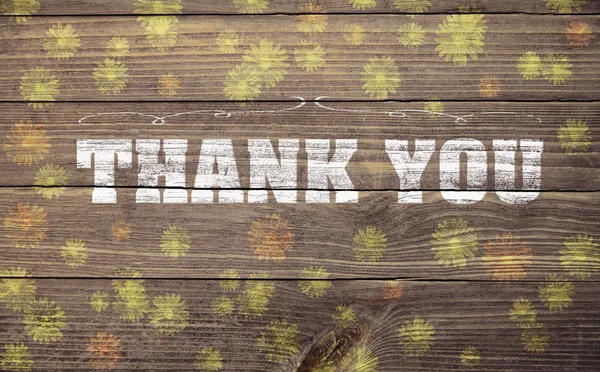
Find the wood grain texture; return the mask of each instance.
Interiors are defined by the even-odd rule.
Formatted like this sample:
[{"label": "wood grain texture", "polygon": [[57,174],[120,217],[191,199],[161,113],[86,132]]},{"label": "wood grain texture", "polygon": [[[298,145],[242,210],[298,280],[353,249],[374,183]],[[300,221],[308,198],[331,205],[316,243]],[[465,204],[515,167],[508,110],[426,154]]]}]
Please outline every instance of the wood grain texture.
[{"label": "wood grain texture", "polygon": [[[509,15],[486,15],[485,45],[477,60],[471,60],[463,67],[445,61],[436,50],[435,33],[447,15],[423,15],[412,18],[398,15],[330,15],[324,33],[307,35],[297,30],[297,20],[293,15],[247,17],[203,16],[181,16],[172,31],[177,34],[176,45],[168,50],[157,50],[147,42],[145,29],[132,16],[82,18],[74,17],[37,17],[17,27],[6,18],[0,19],[0,49],[7,51],[1,55],[0,88],[4,101],[21,101],[20,79],[29,69],[39,66],[48,69],[60,83],[59,94],[54,97],[58,101],[109,100],[114,101],[161,100],[228,100],[223,91],[224,81],[229,72],[242,64],[244,55],[252,46],[267,38],[284,48],[288,57],[287,75],[273,88],[264,87],[256,100],[280,100],[298,96],[309,99],[326,95],[336,99],[373,100],[362,88],[361,74],[371,58],[392,57],[402,80],[397,91],[386,98],[394,100],[428,100],[436,97],[443,100],[488,100],[480,94],[480,80],[488,75],[498,79],[500,91],[495,100],[597,100],[600,81],[600,61],[597,57],[599,44],[593,43],[587,47],[572,47],[564,35],[572,19],[565,17]],[[113,36],[127,37],[131,45],[131,54],[121,60],[128,70],[128,82],[120,94],[101,94],[95,84],[92,71],[110,55],[105,47]],[[547,54],[569,55],[572,75],[561,85],[555,85],[541,77],[533,80],[524,80],[516,67],[520,56],[529,51],[535,51],[543,60]],[[60,60],[51,59],[43,48],[46,31],[56,23],[70,24],[80,36],[80,49],[70,59]],[[297,65],[294,59],[303,39],[318,42],[325,52],[325,67],[309,73]],[[397,29],[410,21],[421,25],[426,34],[422,47],[409,49],[399,45]],[[240,46],[234,54],[222,53],[216,43],[217,34],[229,30],[237,32],[240,38]],[[159,77],[171,73],[181,81],[176,97],[160,96],[157,90]],[[364,44],[350,47],[343,39],[344,27],[350,24],[362,25],[367,32]],[[600,29],[600,16],[578,16],[576,21],[587,22],[593,30]]]}]

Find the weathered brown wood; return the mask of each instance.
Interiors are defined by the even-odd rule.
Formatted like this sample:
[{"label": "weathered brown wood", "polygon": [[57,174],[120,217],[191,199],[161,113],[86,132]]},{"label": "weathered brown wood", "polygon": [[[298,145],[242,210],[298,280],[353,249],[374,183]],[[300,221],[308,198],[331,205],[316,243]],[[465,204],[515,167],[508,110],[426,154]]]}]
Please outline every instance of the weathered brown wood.
[{"label": "weathered brown wood", "polygon": [[[339,335],[359,326],[365,329],[358,341],[350,342],[341,355],[342,359],[358,347],[370,352],[378,371],[468,370],[467,366],[461,363],[461,353],[469,347],[476,348],[480,356],[480,363],[475,370],[490,371],[593,371],[599,362],[598,336],[599,332],[597,283],[575,282],[572,304],[562,312],[550,311],[540,300],[538,288],[542,282],[504,284],[455,282],[451,283],[402,281],[402,297],[395,299],[383,299],[389,284],[384,281],[334,281],[323,298],[312,299],[301,293],[296,281],[273,281],[274,292],[267,305],[268,311],[259,317],[247,317],[235,310],[231,316],[219,317],[214,314],[210,303],[223,293],[233,298],[243,291],[244,285],[232,292],[223,292],[216,281],[164,280],[147,280],[143,282],[148,300],[170,293],[178,294],[190,313],[184,330],[173,336],[162,335],[149,321],[150,313],[134,323],[127,323],[119,319],[120,313],[110,306],[102,313],[95,312],[87,302],[96,291],[107,293],[109,302],[114,301],[115,294],[111,280],[73,280],[35,279],[37,297],[46,297],[61,307],[67,320],[61,340],[47,344],[35,343],[23,328],[23,314],[2,307],[0,311],[0,338],[5,343],[24,343],[28,345],[36,371],[73,370],[93,370],[92,362],[103,360],[86,350],[91,338],[96,338],[99,332],[107,332],[120,340],[121,353],[115,364],[115,370],[194,371],[194,360],[202,348],[210,347],[221,352],[223,371],[293,371],[317,343],[326,339],[328,331]],[[270,362],[256,343],[268,325],[275,321],[285,321],[298,326],[298,351],[290,353],[290,361]],[[550,337],[542,354],[526,352],[521,341],[521,330],[510,318],[509,313],[514,300],[529,300],[536,310],[538,322]],[[434,339],[424,356],[412,356],[405,354],[399,329],[416,317],[421,318],[434,328]],[[332,315],[339,305],[351,306],[356,315],[356,323],[345,330],[337,327]]]},{"label": "weathered brown wood", "polygon": [[[36,17],[17,27],[6,18],[0,19],[0,49],[6,51],[0,58],[3,68],[0,72],[0,87],[5,101],[21,101],[20,78],[30,69],[40,65],[50,71],[60,83],[59,93],[53,98],[60,101],[101,100],[229,100],[222,88],[228,73],[244,62],[244,57],[251,45],[267,39],[286,50],[287,75],[276,79],[275,87],[262,86],[260,95],[252,98],[258,100],[277,100],[300,96],[308,100],[327,95],[335,99],[371,100],[377,97],[398,100],[428,100],[435,97],[445,100],[488,100],[480,91],[480,82],[485,76],[498,79],[500,92],[492,92],[492,98],[499,100],[597,100],[600,81],[600,63],[597,57],[599,44],[594,42],[585,47],[572,47],[565,35],[571,19],[551,16],[486,15],[485,45],[477,60],[470,59],[465,66],[458,66],[438,55],[435,31],[447,19],[447,15],[423,15],[412,18],[398,15],[330,15],[325,32],[308,35],[298,30],[296,17],[283,15],[248,17],[205,16],[180,16],[179,21],[170,32],[177,33],[176,45],[167,50],[158,50],[147,42],[147,32],[133,16],[84,18],[72,17]],[[131,46],[131,53],[120,60],[128,70],[128,81],[120,94],[101,94],[95,84],[92,71],[111,55],[105,48],[113,36],[127,37]],[[569,56],[572,74],[559,86],[541,77],[525,81],[517,68],[519,58],[528,51],[536,52],[542,60],[549,54]],[[363,90],[362,72],[371,58],[393,58],[402,82],[395,93],[372,97]],[[46,31],[57,23],[70,24],[80,36],[80,48],[68,60],[54,60],[43,48]],[[295,56],[304,39],[319,43],[325,52],[325,66],[309,73],[295,62]],[[405,48],[398,43],[398,27],[411,22],[419,23],[427,34],[420,48]],[[240,47],[232,54],[221,52],[216,41],[218,34],[230,30],[238,32]],[[343,39],[344,29],[349,24],[363,25],[367,37],[361,46],[351,46]],[[172,97],[159,95],[157,90],[159,77],[171,73],[179,79],[178,93]],[[587,22],[592,30],[600,29],[600,16],[578,16],[576,21]],[[257,24],[268,25],[265,33]],[[495,90],[497,81],[491,80]]]}]

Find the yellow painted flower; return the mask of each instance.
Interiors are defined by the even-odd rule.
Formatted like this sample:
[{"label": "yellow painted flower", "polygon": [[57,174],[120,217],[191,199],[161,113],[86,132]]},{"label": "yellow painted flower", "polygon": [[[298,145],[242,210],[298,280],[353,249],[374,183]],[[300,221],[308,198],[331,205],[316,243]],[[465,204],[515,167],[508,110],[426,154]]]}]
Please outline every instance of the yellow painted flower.
[{"label": "yellow painted flower", "polygon": [[178,77],[171,73],[161,75],[158,79],[158,91],[159,95],[170,97],[176,96],[178,92],[180,85],[180,81]]},{"label": "yellow painted flower", "polygon": [[2,271],[2,275],[4,278],[0,280],[0,303],[2,303],[9,309],[16,311],[21,311],[25,309],[29,303],[35,300],[35,294],[36,288],[34,280],[30,278],[30,274],[26,270],[19,267],[15,268],[14,267]]},{"label": "yellow painted flower", "polygon": [[302,293],[313,298],[318,298],[324,296],[333,283],[325,279],[329,278],[329,273],[323,267],[313,266],[307,268],[303,268],[300,273],[300,277],[304,279],[299,281],[298,286]]},{"label": "yellow painted flower", "polygon": [[429,0],[395,0],[394,4],[395,8],[401,12],[412,13],[423,13],[427,11],[431,4]]},{"label": "yellow painted flower", "polygon": [[276,320],[267,325],[258,340],[257,344],[261,352],[265,354],[266,359],[272,362],[281,363],[287,363],[297,355],[300,350],[301,344],[298,328],[296,324],[290,324],[286,321]]},{"label": "yellow painted flower", "polygon": [[130,233],[131,235],[132,228],[130,224],[123,220],[120,220],[116,222],[111,226],[111,232],[115,240],[120,241],[128,240],[130,237]]},{"label": "yellow painted flower", "polygon": [[109,305],[109,294],[105,292],[101,291],[96,291],[91,295],[89,303],[92,308],[93,309],[97,312],[102,312],[107,310]]},{"label": "yellow painted flower", "polygon": [[57,198],[65,192],[67,183],[66,182],[65,169],[59,166],[55,166],[51,164],[46,164],[45,166],[39,169],[36,173],[34,183],[36,192],[44,198],[47,199]]},{"label": "yellow painted flower", "polygon": [[335,310],[332,316],[333,320],[337,327],[344,329],[350,327],[356,323],[357,319],[357,315],[354,309],[349,305],[338,305]]},{"label": "yellow painted flower", "polygon": [[509,316],[511,320],[515,322],[515,325],[521,328],[527,328],[531,327],[537,323],[537,312],[535,308],[532,303],[528,300],[524,299],[520,299],[513,302],[513,305],[509,312]]},{"label": "yellow painted flower", "polygon": [[349,0],[349,3],[352,4],[353,8],[359,10],[364,10],[375,7],[376,5],[376,0]]},{"label": "yellow painted flower", "polygon": [[482,9],[479,8],[475,6],[464,5],[460,5],[458,9],[459,13],[482,13]]},{"label": "yellow painted flower", "polygon": [[516,236],[511,233],[503,233],[501,236],[497,235],[495,241],[489,241],[484,246],[483,264],[487,269],[488,273],[492,273],[492,279],[500,281],[521,280],[528,276],[525,267],[531,266],[532,252],[530,248]]},{"label": "yellow painted flower", "polygon": [[541,324],[536,324],[535,326],[527,328],[522,330],[521,341],[523,345],[526,350],[532,353],[540,353],[544,352],[550,341],[550,336],[547,331],[543,328]]},{"label": "yellow painted flower", "polygon": [[104,63],[99,63],[95,69],[94,68],[93,76],[95,80],[95,84],[101,93],[107,95],[111,94],[115,95],[121,92],[124,88],[129,80],[128,69],[122,62],[111,59],[105,59]]},{"label": "yellow painted flower", "polygon": [[384,100],[388,98],[388,93],[394,94],[399,86],[401,81],[399,72],[394,60],[390,57],[384,57],[380,58],[376,57],[370,59],[369,63],[363,67],[362,77],[361,80],[365,83],[362,87],[366,94],[367,94],[372,98],[374,97],[381,100]]},{"label": "yellow painted flower", "polygon": [[97,370],[115,369],[117,363],[122,356],[122,352],[119,339],[111,334],[107,334],[106,332],[98,332],[95,338],[91,338],[86,348],[92,367]]},{"label": "yellow painted flower", "polygon": [[427,115],[431,118],[434,119],[440,116],[444,111],[444,103],[440,101],[438,97],[434,97],[424,104],[424,110],[427,111]]},{"label": "yellow painted flower", "polygon": [[541,76],[541,59],[538,54],[532,51],[530,51],[523,54],[519,59],[517,67],[522,76],[526,80],[531,80],[537,78]]},{"label": "yellow painted flower", "polygon": [[254,14],[263,13],[264,10],[268,8],[269,4],[269,0],[233,0],[233,5],[237,8],[239,13],[244,14]]},{"label": "yellow painted flower", "polygon": [[561,264],[564,269],[568,270],[570,274],[575,276],[579,279],[583,280],[588,278],[591,276],[592,272],[600,270],[600,251],[598,248],[598,244],[593,242],[593,237],[585,235],[577,235],[577,237],[566,237],[564,243],[566,249],[560,250],[561,258],[560,256]]},{"label": "yellow painted flower", "polygon": [[116,295],[113,304],[113,309],[120,315],[120,319],[127,322],[134,322],[143,319],[150,310],[149,302],[147,299],[146,290],[143,285],[143,281],[139,272],[130,270],[120,270],[116,273],[122,277],[130,277],[133,279],[123,279],[113,280],[112,284]]},{"label": "yellow painted flower", "polygon": [[238,273],[235,269],[228,269],[221,272],[220,277],[224,279],[220,281],[219,284],[222,289],[226,291],[233,291],[239,288],[240,284],[240,277]]},{"label": "yellow painted flower", "polygon": [[[265,280],[247,280],[242,293],[237,297],[238,305],[238,311],[243,315],[250,318],[254,318],[262,316],[268,309],[268,305],[271,297],[273,296],[275,289],[273,282]],[[268,273],[264,272],[260,272],[251,274],[250,279],[268,279]]]},{"label": "yellow painted flower", "polygon": [[152,310],[150,317],[150,323],[162,333],[168,336],[172,336],[181,332],[187,327],[189,318],[189,312],[185,301],[181,300],[179,295],[167,293],[165,296],[158,296],[153,299],[153,303],[156,308]]},{"label": "yellow painted flower", "polygon": [[146,39],[150,45],[160,51],[165,51],[177,44],[177,23],[179,22],[176,16],[145,16],[143,17],[138,17],[138,21],[140,21],[146,32]]},{"label": "yellow painted flower", "polygon": [[31,337],[32,335],[35,342],[46,343],[53,342],[62,339],[63,335],[61,330],[66,327],[66,317],[60,306],[56,305],[55,301],[50,301],[46,298],[42,298],[30,302],[25,310],[25,317],[24,319],[25,329]]},{"label": "yellow painted flower", "polygon": [[592,137],[590,129],[585,121],[580,120],[568,119],[565,126],[561,126],[558,132],[558,139],[561,145],[561,148],[565,149],[566,153],[571,155],[576,154],[585,153],[591,143]]},{"label": "yellow painted flower", "polygon": [[234,303],[232,299],[225,295],[220,295],[211,301],[211,307],[213,312],[216,316],[223,317],[228,316],[232,314],[234,309]]},{"label": "yellow painted flower", "polygon": [[6,138],[2,145],[7,154],[12,160],[12,162],[18,165],[29,165],[36,164],[44,159],[49,152],[51,147],[44,125],[40,124],[34,124],[30,121],[22,121],[14,124],[6,135]]},{"label": "yellow painted flower", "polygon": [[566,37],[569,42],[572,46],[578,47],[582,47],[589,46],[594,36],[592,29],[588,22],[582,21],[572,21],[567,28]]},{"label": "yellow painted flower", "polygon": [[413,321],[406,321],[405,324],[401,327],[399,332],[401,340],[403,351],[405,354],[413,356],[422,356],[430,349],[434,341],[435,330],[432,325],[421,318],[415,317]]},{"label": "yellow painted flower", "polygon": [[356,24],[351,24],[344,27],[344,33],[343,37],[346,42],[351,45],[357,46],[363,44],[366,38],[365,30],[363,26]]},{"label": "yellow painted flower", "polygon": [[575,293],[573,283],[565,279],[561,276],[557,276],[553,274],[546,278],[546,282],[539,286],[539,295],[542,303],[552,311],[561,311],[573,302],[572,298]]},{"label": "yellow painted flower", "polygon": [[257,219],[252,222],[252,226],[249,232],[250,249],[254,251],[253,255],[260,259],[267,260],[281,260],[285,259],[286,252],[291,251],[293,247],[294,239],[294,235],[290,226],[287,220],[283,219],[279,214],[268,215],[264,218]]},{"label": "yellow painted flower", "polygon": [[542,74],[544,78],[555,85],[559,85],[564,83],[573,73],[569,69],[573,66],[570,62],[570,58],[565,55],[553,54],[548,54],[545,58],[542,67]]},{"label": "yellow painted flower", "polygon": [[181,0],[136,0],[134,3],[135,10],[134,11],[135,14],[157,14],[161,15],[168,14],[181,14],[182,9]]},{"label": "yellow painted flower", "polygon": [[187,229],[174,226],[170,226],[164,230],[160,240],[160,247],[163,252],[168,256],[173,258],[177,258],[186,255],[190,249],[191,243],[191,239],[188,233]]},{"label": "yellow painted flower", "polygon": [[109,54],[113,58],[119,58],[126,57],[130,52],[130,48],[131,46],[129,41],[125,37],[115,36],[107,44],[106,48]]},{"label": "yellow painted flower", "polygon": [[357,260],[364,262],[377,262],[383,255],[387,246],[387,239],[385,236],[384,232],[372,226],[368,226],[363,230],[359,229],[353,238],[353,251]]},{"label": "yellow painted flower", "polygon": [[240,45],[240,38],[238,34],[232,31],[228,31],[226,32],[220,32],[216,40],[216,43],[222,53],[235,53],[237,49]]},{"label": "yellow painted flower", "polygon": [[37,66],[26,71],[21,78],[20,90],[24,100],[29,101],[28,105],[36,109],[40,109],[51,106],[55,100],[54,96],[59,95],[59,82],[51,72],[43,67]]},{"label": "yellow painted flower", "polygon": [[62,251],[61,256],[67,266],[74,268],[78,267],[85,264],[88,255],[87,251],[87,247],[83,241],[74,239],[67,239],[65,245],[61,247]]},{"label": "yellow painted flower", "polygon": [[250,49],[243,58],[250,69],[258,73],[258,78],[264,83],[266,87],[275,87],[276,83],[284,80],[289,64],[285,62],[289,58],[286,53],[286,49],[282,48],[280,44],[275,45],[272,41],[265,39],[261,39],[259,45],[251,44]]},{"label": "yellow painted flower", "polygon": [[412,47],[417,48],[421,46],[425,40],[426,34],[422,26],[416,23],[412,22],[413,23],[407,23],[399,27],[397,31],[398,35],[398,43],[403,46],[410,48]]},{"label": "yellow painted flower", "polygon": [[480,86],[479,91],[481,96],[488,99],[492,99],[497,97],[501,90],[500,80],[495,76],[486,75],[480,79]]},{"label": "yellow painted flower", "polygon": [[11,240],[13,247],[18,248],[33,248],[37,247],[46,234],[48,230],[46,217],[47,215],[41,207],[27,203],[19,202],[16,209],[9,209],[8,214],[4,216],[4,228],[8,239]]},{"label": "yellow painted flower", "polygon": [[220,350],[216,350],[211,347],[205,347],[198,353],[195,359],[194,366],[196,370],[203,372],[217,372],[222,369],[223,365],[223,361]]},{"label": "yellow painted flower", "polygon": [[321,68],[325,66],[325,61],[324,57],[326,53],[325,52],[320,44],[316,42],[303,40],[300,45],[298,49],[295,50],[295,60],[299,67],[303,68],[308,72],[316,71]]},{"label": "yellow painted flower", "polygon": [[473,368],[478,366],[481,362],[481,358],[480,353],[476,348],[472,347],[468,347],[461,352],[461,364],[469,368]]},{"label": "yellow painted flower", "polygon": [[440,264],[444,264],[447,267],[451,265],[455,268],[465,268],[467,265],[467,259],[475,257],[475,252],[477,252],[479,243],[477,236],[473,233],[475,229],[468,227],[468,222],[461,219],[454,219],[450,220],[445,220],[438,224],[432,236],[433,240],[429,241],[432,245],[431,250],[435,253],[434,257]]},{"label": "yellow painted flower", "polygon": [[258,71],[250,68],[247,64],[243,63],[229,72],[225,79],[223,91],[228,98],[233,101],[252,101],[260,95],[261,91],[261,80]]},{"label": "yellow painted flower", "polygon": [[22,343],[13,343],[9,344],[6,344],[4,348],[4,352],[0,353],[0,370],[12,372],[30,372],[34,363],[31,356],[28,346]]},{"label": "yellow painted flower", "polygon": [[548,8],[555,12],[563,14],[571,14],[574,8],[577,11],[581,11],[581,7],[587,3],[587,0],[546,0]]},{"label": "yellow painted flower", "polygon": [[308,33],[306,34],[315,33],[319,33],[324,31],[328,23],[327,22],[328,17],[322,9],[322,6],[311,2],[300,8],[300,13],[310,13],[297,16],[297,28],[299,32]]},{"label": "yellow painted flower", "polygon": [[67,59],[71,57],[76,53],[80,46],[80,38],[73,28],[70,24],[63,25],[60,23],[51,26],[46,33],[44,40],[43,48],[47,52],[49,57],[57,59]]},{"label": "yellow painted flower", "polygon": [[0,12],[3,12],[6,16],[10,16],[11,21],[14,17],[17,23],[25,23],[29,19],[31,14],[37,13],[40,7],[40,4],[38,0],[2,0],[0,3]]},{"label": "yellow painted flower", "polygon": [[[346,356],[344,356],[340,362],[341,371],[366,372],[377,372],[378,362],[378,357],[373,355],[371,351],[366,348],[362,346],[357,346],[352,349]],[[331,372],[335,371],[335,368],[331,371]]]},{"label": "yellow painted flower", "polygon": [[434,41],[439,44],[436,50],[440,53],[440,57],[444,57],[446,61],[452,60],[455,65],[461,66],[465,66],[470,58],[476,60],[483,49],[486,30],[486,22],[484,14],[457,14],[453,15],[449,15],[445,21],[439,25],[439,30],[435,32],[438,36]]}]

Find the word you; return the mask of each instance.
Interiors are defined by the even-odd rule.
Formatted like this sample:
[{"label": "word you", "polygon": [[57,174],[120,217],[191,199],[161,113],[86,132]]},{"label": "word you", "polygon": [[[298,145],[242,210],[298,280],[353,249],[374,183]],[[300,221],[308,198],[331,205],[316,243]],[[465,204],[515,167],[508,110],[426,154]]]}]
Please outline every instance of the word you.
[{"label": "word you", "polygon": [[[244,203],[244,190],[242,190],[231,139],[204,139],[201,144],[200,153],[193,189],[190,197],[186,188],[186,156],[188,148],[187,139],[86,139],[77,141],[77,168],[92,168],[92,156],[95,187],[92,194],[92,203],[116,203],[115,168],[131,168],[134,143],[137,156],[139,188],[136,193],[136,203],[161,203],[170,203],[215,203],[213,188],[218,188],[218,203]],[[249,139],[247,145],[250,164],[250,182],[246,203],[268,203],[267,181],[277,203],[297,203],[297,161],[300,144],[299,139],[281,139],[277,142],[279,157],[275,152],[270,139]],[[305,194],[305,203],[329,203],[331,198],[328,188],[332,184],[336,203],[357,203],[359,195],[345,169],[359,146],[357,139],[338,139],[333,142],[334,154],[330,156],[332,139],[305,139],[304,146],[307,156],[308,189]],[[495,190],[501,200],[509,204],[525,204],[537,199],[541,185],[541,158],[543,150],[543,140],[530,140],[499,139],[493,141],[495,169]],[[482,142],[467,137],[445,141],[439,151],[440,175],[439,179],[441,194],[447,201],[457,204],[471,204],[484,199],[487,185],[487,150]],[[409,140],[385,139],[385,149],[399,179],[398,203],[422,203],[421,178],[436,149],[436,141],[428,139],[414,140],[414,151],[409,152]],[[522,191],[516,191],[516,152],[521,151],[522,165]],[[461,158],[466,154],[466,169],[467,191],[460,190]],[[164,177],[166,190],[159,190],[159,177]],[[158,161],[161,150],[165,161]]]}]

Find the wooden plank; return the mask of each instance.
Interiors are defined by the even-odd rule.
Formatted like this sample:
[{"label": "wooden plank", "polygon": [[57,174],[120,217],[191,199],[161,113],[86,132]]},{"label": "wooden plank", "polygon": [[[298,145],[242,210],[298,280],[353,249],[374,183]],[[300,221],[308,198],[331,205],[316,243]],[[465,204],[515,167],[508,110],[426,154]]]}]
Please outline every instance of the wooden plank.
[{"label": "wooden plank", "polygon": [[[309,99],[327,95],[335,99],[369,100],[376,99],[409,100],[428,100],[435,97],[448,100],[597,100],[600,81],[598,43],[591,43],[587,31],[569,40],[566,35],[571,19],[536,15],[485,15],[483,19],[475,18],[474,47],[480,41],[485,44],[477,59],[467,58],[468,62],[450,51],[448,63],[440,53],[437,38],[451,40],[435,33],[444,22],[461,22],[444,15],[420,15],[413,18],[397,15],[329,15],[324,32],[309,35],[299,31],[297,18],[289,15],[251,17],[201,16],[179,16],[177,24],[170,18],[151,21],[155,31],[148,31],[132,16],[82,18],[78,17],[37,17],[17,26],[6,17],[0,20],[0,49],[7,51],[1,55],[0,88],[6,101],[50,99],[63,101],[100,100],[226,100],[230,99],[281,100],[299,96]],[[388,56],[394,64],[388,80],[390,90],[364,90],[363,69],[376,57],[381,65]],[[52,59],[70,55],[70,51],[53,48],[51,40],[44,49],[47,30],[58,23],[63,27],[70,24],[79,37],[79,48],[69,59]],[[280,67],[252,67],[252,45],[259,45],[262,39],[282,46],[275,54],[283,54]],[[21,78],[28,82],[35,67],[43,68],[59,82],[59,87],[48,86],[50,96],[28,94],[33,85],[24,88],[25,98],[20,91]],[[398,29],[409,22],[422,26],[425,37],[420,48],[407,48],[400,45]],[[530,50],[541,57],[543,77],[534,66],[535,79],[525,80],[517,67],[520,58]],[[115,35],[127,38],[131,52],[125,57],[105,62],[114,53],[105,48]],[[362,26],[366,33],[363,45],[351,46],[344,38],[345,27],[354,24]],[[217,43],[218,34],[233,30],[239,37],[239,47],[229,54],[226,47],[221,51]],[[252,88],[242,94],[232,88],[224,92],[225,82],[233,70],[231,85],[248,78]],[[577,21],[586,23],[593,30],[600,29],[600,16],[577,16]],[[305,50],[317,47],[314,64],[303,59]],[[557,67],[562,55],[568,56],[569,72]],[[124,64],[128,76],[114,77],[110,74],[123,67],[114,63]],[[158,89],[159,78],[162,83],[161,96]],[[268,49],[273,46],[267,43],[262,46]],[[589,46],[574,47],[573,43]],[[250,75],[240,78],[237,73]]]},{"label": "wooden plank", "polygon": [[[92,204],[92,188],[67,188],[58,200],[46,200],[30,188],[0,188],[0,208],[5,224],[0,241],[0,261],[6,265],[28,267],[36,277],[110,277],[122,266],[142,269],[147,277],[168,278],[218,278],[223,270],[235,267],[244,278],[256,271],[266,270],[275,278],[295,278],[303,267],[323,266],[333,278],[402,278],[490,280],[504,271],[518,280],[539,280],[551,273],[567,275],[571,267],[561,264],[561,251],[565,252],[565,239],[586,235],[597,240],[600,230],[600,192],[544,192],[530,205],[508,205],[489,193],[482,202],[470,205],[453,205],[444,200],[438,192],[424,192],[422,204],[398,204],[396,192],[362,192],[356,204],[175,204],[135,204],[135,189],[117,189],[118,204]],[[436,230],[470,243],[473,234],[479,244],[464,243],[464,249],[446,263],[436,252],[437,247],[453,247],[439,243],[433,235]],[[513,265],[494,265],[492,254],[518,248],[523,259]],[[36,208],[30,218],[41,216],[46,223],[34,222],[35,228],[24,232],[13,224],[28,216],[33,205],[43,208],[44,217]],[[521,251],[522,244],[517,241],[511,249],[488,244],[501,239],[504,233],[511,233],[527,246]],[[69,255],[75,242],[70,240],[82,240],[88,253],[83,264]],[[128,226],[127,233],[115,226],[118,220]],[[182,242],[171,249],[169,235]],[[457,220],[466,221],[469,231],[462,231]],[[371,245],[361,249],[364,233]],[[475,254],[461,263],[465,250]],[[597,272],[590,266],[588,271],[597,279]],[[304,192],[299,192],[299,200],[304,200]],[[262,236],[261,231],[274,235]],[[275,239],[272,245],[268,237]]]},{"label": "wooden plank", "polygon": [[[561,311],[550,311],[539,295],[540,282],[502,284],[453,282],[449,283],[404,281],[396,284],[402,288],[401,298],[385,299],[390,283],[383,281],[334,281],[323,297],[315,299],[302,294],[296,281],[273,281],[262,284],[272,285],[274,289],[262,315],[253,317],[240,312],[235,298],[247,289],[247,282],[231,292],[222,291],[217,281],[147,280],[136,286],[145,288],[144,295],[149,302],[149,313],[132,323],[119,320],[121,313],[112,306],[99,313],[90,308],[89,299],[96,292],[106,293],[108,303],[115,301],[115,289],[111,280],[77,280],[35,279],[36,297],[51,300],[64,311],[66,327],[61,330],[60,342],[36,343],[23,327],[24,314],[1,307],[0,312],[0,338],[6,343],[25,343],[31,354],[34,370],[52,371],[75,370],[93,370],[93,364],[111,360],[109,356],[116,355],[114,369],[119,370],[194,371],[194,363],[201,350],[209,347],[220,351],[223,371],[304,371],[316,355],[322,355],[342,370],[394,371],[467,370],[469,365],[461,363],[461,354],[468,348],[475,348],[480,358],[476,371],[571,371],[594,370],[600,361],[599,338],[597,283],[585,282],[574,283],[572,303]],[[151,300],[169,293],[179,295],[189,315],[181,331],[171,337],[161,333],[149,319],[159,313]],[[521,333],[528,331],[517,326],[509,314],[515,300],[528,300],[535,310],[537,330],[548,336],[538,354],[524,349],[535,344],[521,342]],[[269,325],[283,321],[291,328],[291,352],[283,356],[281,362],[269,361],[269,352],[278,348],[262,349],[258,341]],[[410,345],[400,335],[400,328],[421,318],[433,329],[432,341],[424,343],[430,347],[421,356],[409,355]],[[119,340],[119,349],[111,348],[107,342],[105,360],[88,349],[90,341],[97,338],[101,331]],[[216,316],[211,305],[220,295],[233,298],[233,314],[228,316]],[[343,329],[333,316],[338,306],[350,306],[355,316],[343,317],[350,325]],[[349,369],[356,363],[342,364],[356,354],[356,348],[362,348],[363,363],[372,369]],[[324,348],[334,345],[341,355],[323,353]]]}]

